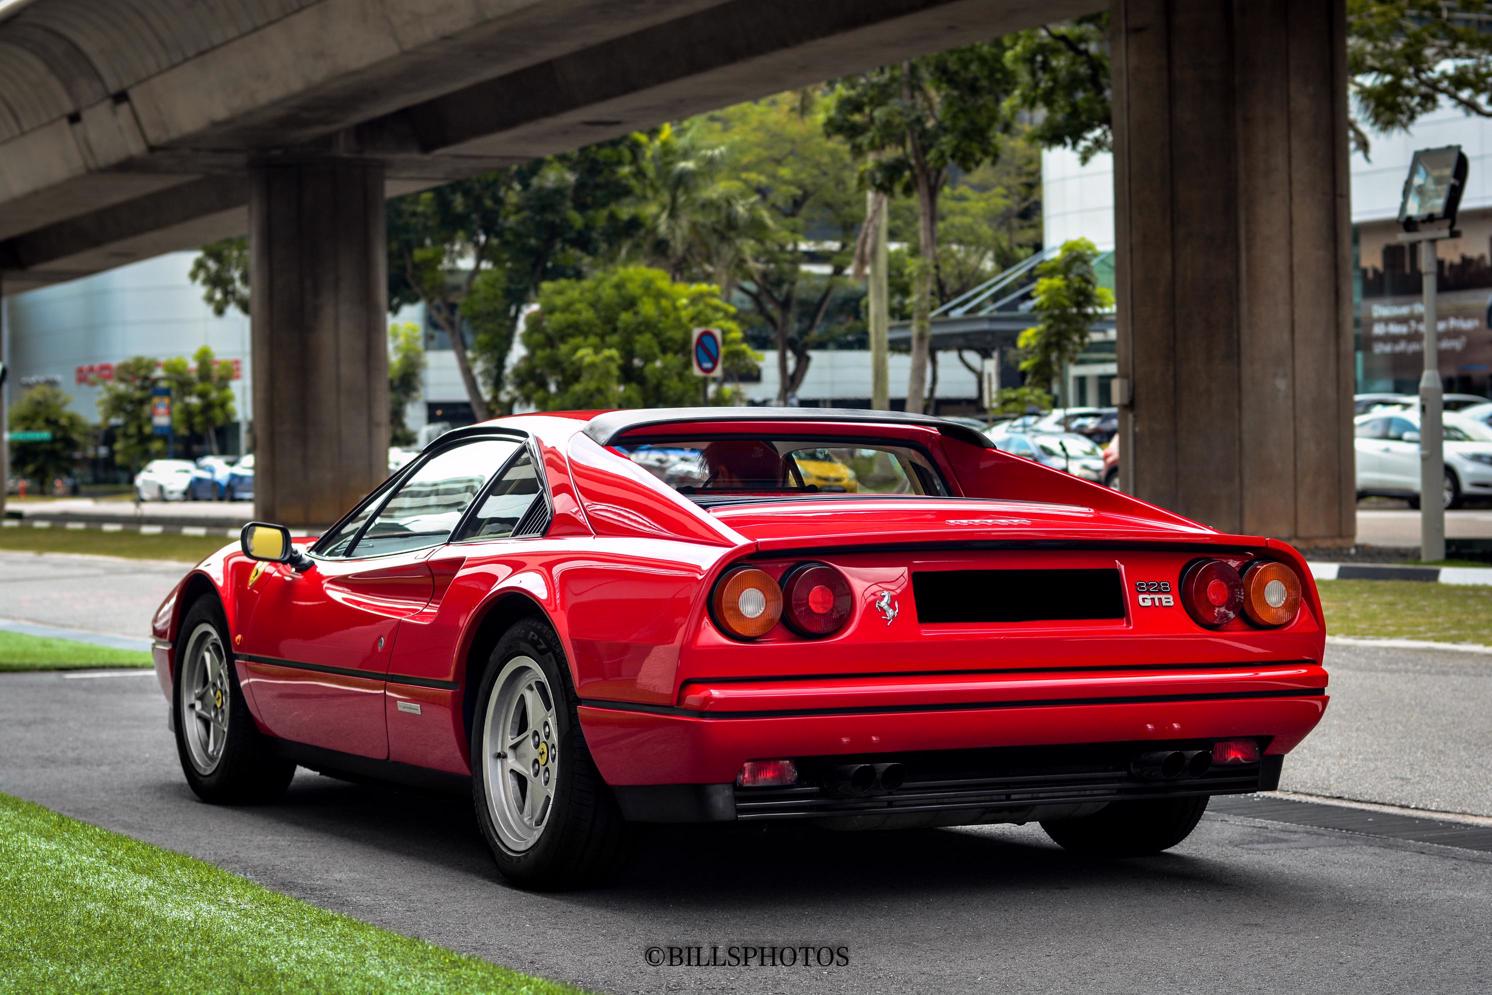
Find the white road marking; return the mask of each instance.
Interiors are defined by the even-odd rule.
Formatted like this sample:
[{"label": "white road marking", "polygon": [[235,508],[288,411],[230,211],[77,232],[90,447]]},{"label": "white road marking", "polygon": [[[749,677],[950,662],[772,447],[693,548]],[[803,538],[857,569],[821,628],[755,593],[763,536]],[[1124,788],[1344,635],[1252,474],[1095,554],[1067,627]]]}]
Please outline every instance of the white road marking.
[{"label": "white road marking", "polygon": [[123,669],[119,670],[88,671],[84,672],[62,672],[63,679],[91,679],[121,677],[150,676],[155,676],[155,671],[151,669]]},{"label": "white road marking", "polygon": [[64,525],[67,530],[82,530],[88,527],[88,522],[75,521],[73,522],[68,522]]},{"label": "white road marking", "polygon": [[122,523],[103,523],[100,527],[101,531],[106,532],[119,532],[123,531],[124,527]]},{"label": "white road marking", "polygon": [[208,533],[206,527],[200,526],[183,526],[181,529],[181,534],[195,536],[204,536]]},{"label": "white road marking", "polygon": [[1426,640],[1395,638],[1371,638],[1334,636],[1328,635],[1327,640],[1328,645],[1356,646],[1372,648],[1407,649],[1416,650],[1433,650],[1492,655],[1492,645],[1463,643],[1438,642]]},{"label": "white road marking", "polygon": [[161,534],[163,531],[163,526],[159,525],[140,525],[139,532],[143,535],[148,535]]}]

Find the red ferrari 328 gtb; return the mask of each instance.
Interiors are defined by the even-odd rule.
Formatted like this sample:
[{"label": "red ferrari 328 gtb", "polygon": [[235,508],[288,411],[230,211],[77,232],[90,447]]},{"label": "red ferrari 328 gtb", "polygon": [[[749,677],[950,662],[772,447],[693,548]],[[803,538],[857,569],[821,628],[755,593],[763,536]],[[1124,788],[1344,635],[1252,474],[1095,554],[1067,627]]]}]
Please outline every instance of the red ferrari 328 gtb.
[{"label": "red ferrari 328 gtb", "polygon": [[1322,608],[1303,558],[1278,540],[1220,533],[1119,493],[995,449],[976,430],[934,418],[857,411],[707,408],[513,416],[447,434],[314,541],[262,523],[191,570],[154,616],[154,654],[187,782],[208,802],[262,801],[285,789],[297,764],[335,775],[456,780],[473,795],[477,820],[504,875],[529,887],[591,880],[615,862],[627,822],[804,819],[847,828],[1035,821],[1069,851],[1125,855],[1163,851],[1190,834],[1212,795],[1275,788],[1284,756],[1317,724],[1327,703]]}]

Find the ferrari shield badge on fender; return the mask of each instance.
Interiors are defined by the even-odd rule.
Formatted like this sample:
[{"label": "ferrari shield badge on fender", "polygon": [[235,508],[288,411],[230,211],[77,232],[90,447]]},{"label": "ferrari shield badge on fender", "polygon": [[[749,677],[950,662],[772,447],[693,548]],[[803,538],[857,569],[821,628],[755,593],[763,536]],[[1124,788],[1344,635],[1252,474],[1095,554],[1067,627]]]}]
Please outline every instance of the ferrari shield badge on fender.
[{"label": "ferrari shield badge on fender", "polygon": [[252,569],[247,582],[247,588],[252,589],[264,571],[265,565],[265,561],[256,561]]}]

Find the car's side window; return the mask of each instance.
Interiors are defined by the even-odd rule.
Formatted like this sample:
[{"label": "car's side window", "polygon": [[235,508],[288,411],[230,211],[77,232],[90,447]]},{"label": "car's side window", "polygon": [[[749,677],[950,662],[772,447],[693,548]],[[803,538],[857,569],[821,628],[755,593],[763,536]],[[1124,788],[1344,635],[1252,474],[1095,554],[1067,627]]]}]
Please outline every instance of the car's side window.
[{"label": "car's side window", "polygon": [[1380,439],[1386,437],[1387,419],[1383,418],[1376,418],[1364,422],[1357,426],[1355,435],[1359,438]]},{"label": "car's side window", "polygon": [[1012,436],[1008,438],[1006,447],[1011,453],[1034,459],[1035,454],[1035,450],[1027,440],[1021,436]]},{"label": "car's side window", "polygon": [[541,482],[529,452],[526,448],[521,451],[485,491],[454,541],[507,538],[517,534],[533,534],[536,514],[546,507],[540,494]]},{"label": "car's side window", "polygon": [[1416,431],[1414,424],[1407,419],[1395,417],[1390,420],[1387,436],[1390,440],[1402,440],[1406,432]]},{"label": "car's side window", "polygon": [[427,459],[382,505],[346,554],[355,557],[374,556],[423,548],[445,542],[486,483],[520,446],[513,440],[483,439],[455,446]]}]

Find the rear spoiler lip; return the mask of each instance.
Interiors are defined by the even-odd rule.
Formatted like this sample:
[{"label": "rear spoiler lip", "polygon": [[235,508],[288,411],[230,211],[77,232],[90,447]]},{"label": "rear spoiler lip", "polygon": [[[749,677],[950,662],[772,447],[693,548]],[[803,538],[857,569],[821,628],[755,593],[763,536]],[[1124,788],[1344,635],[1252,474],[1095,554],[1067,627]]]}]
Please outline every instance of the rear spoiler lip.
[{"label": "rear spoiler lip", "polygon": [[802,539],[762,539],[750,544],[754,549],[748,553],[744,547],[735,553],[750,558],[791,552],[796,555],[832,555],[836,553],[898,552],[919,551],[1091,551],[1098,550],[1209,553],[1247,553],[1276,548],[1275,541],[1245,536],[1219,536],[1215,533],[1205,532],[1189,537],[1166,533],[1105,538],[1057,538],[1033,537],[948,539],[936,538],[878,538],[874,541]]}]

